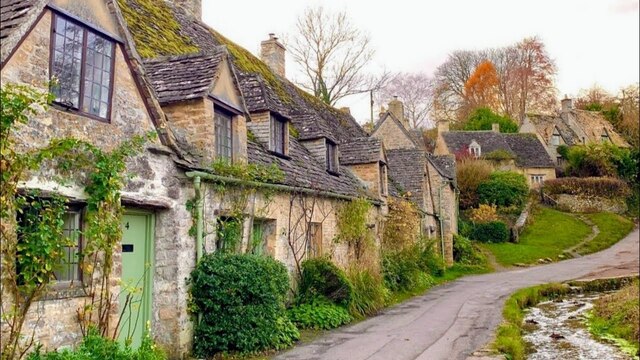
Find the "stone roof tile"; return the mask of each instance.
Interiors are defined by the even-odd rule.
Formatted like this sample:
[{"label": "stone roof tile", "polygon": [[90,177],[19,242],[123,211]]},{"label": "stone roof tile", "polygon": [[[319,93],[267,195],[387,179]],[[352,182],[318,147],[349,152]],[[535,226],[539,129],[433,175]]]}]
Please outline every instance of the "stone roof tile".
[{"label": "stone roof tile", "polygon": [[340,164],[345,165],[350,165],[372,163],[380,161],[382,144],[379,139],[368,137],[361,137],[352,139],[345,143],[341,143],[339,147],[340,153]]},{"label": "stone roof tile", "polygon": [[424,206],[424,193],[423,189],[425,176],[426,152],[418,149],[394,149],[387,150],[387,154],[389,171],[392,175],[394,181],[402,190],[401,195],[409,193],[409,199],[421,208]]}]

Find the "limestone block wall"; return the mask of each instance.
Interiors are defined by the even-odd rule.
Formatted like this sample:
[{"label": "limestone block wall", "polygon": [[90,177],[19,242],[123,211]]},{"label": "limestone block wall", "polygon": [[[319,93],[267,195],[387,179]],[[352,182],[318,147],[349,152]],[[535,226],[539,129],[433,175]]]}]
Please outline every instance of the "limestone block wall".
[{"label": "limestone block wall", "polygon": [[415,148],[415,144],[413,142],[405,133],[399,126],[397,123],[388,117],[372,135],[373,136],[384,140],[385,149],[411,148]]},{"label": "limestone block wall", "polygon": [[367,164],[348,165],[349,170],[360,180],[371,193],[381,195],[380,178],[380,166],[376,163],[371,163]]},{"label": "limestone block wall", "polygon": [[437,223],[435,237],[439,240],[437,245],[439,253],[444,255],[445,262],[449,265],[453,263],[453,234],[457,234],[457,223],[458,219],[457,206],[457,195],[455,190],[448,180],[444,178],[429,164],[429,170],[428,174],[432,192],[435,212],[439,217],[438,221],[432,220]]}]

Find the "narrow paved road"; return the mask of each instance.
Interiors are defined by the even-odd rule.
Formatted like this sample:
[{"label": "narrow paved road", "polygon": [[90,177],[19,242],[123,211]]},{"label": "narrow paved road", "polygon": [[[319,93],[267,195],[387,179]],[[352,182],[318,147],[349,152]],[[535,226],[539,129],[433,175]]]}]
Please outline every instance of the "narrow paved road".
[{"label": "narrow paved road", "polygon": [[321,360],[392,360],[419,359],[423,360],[452,359],[464,359],[491,339],[493,332],[501,320],[502,307],[508,295],[518,289],[538,284],[582,278],[596,277],[600,275],[609,276],[638,273],[639,263],[639,233],[637,228],[631,234],[611,248],[592,255],[547,265],[463,278],[451,283],[433,289],[426,294],[391,308],[371,319],[340,329],[310,343],[295,348],[276,357],[281,360]]}]

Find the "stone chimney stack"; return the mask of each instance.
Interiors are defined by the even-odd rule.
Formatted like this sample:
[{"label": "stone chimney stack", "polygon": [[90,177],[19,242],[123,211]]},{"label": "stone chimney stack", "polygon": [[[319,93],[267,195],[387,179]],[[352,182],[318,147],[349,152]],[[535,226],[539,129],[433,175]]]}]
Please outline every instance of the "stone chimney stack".
[{"label": "stone chimney stack", "polygon": [[202,20],[202,0],[167,0],[177,6],[182,8],[191,14],[199,20]]},{"label": "stone chimney stack", "polygon": [[344,113],[349,115],[351,114],[350,109],[349,107],[341,107],[339,110]]},{"label": "stone chimney stack", "polygon": [[445,132],[449,132],[449,124],[450,124],[449,120],[440,120],[438,121],[437,122],[437,132],[439,135]]},{"label": "stone chimney stack", "polygon": [[261,60],[266,63],[273,72],[285,78],[285,48],[283,44],[278,41],[278,37],[276,37],[274,33],[269,33],[269,39],[261,42]]},{"label": "stone chimney stack", "polygon": [[405,119],[404,112],[404,107],[403,103],[399,100],[397,96],[394,96],[394,99],[388,103],[388,108],[390,113],[394,115],[401,123],[406,129],[409,129],[409,126],[408,119]]},{"label": "stone chimney stack", "polygon": [[569,98],[565,95],[565,98],[561,100],[562,112],[563,113],[567,113],[573,110],[574,108],[573,103],[573,99]]},{"label": "stone chimney stack", "polygon": [[500,131],[500,127],[498,123],[493,123],[492,126],[492,132],[497,133],[501,132]]}]

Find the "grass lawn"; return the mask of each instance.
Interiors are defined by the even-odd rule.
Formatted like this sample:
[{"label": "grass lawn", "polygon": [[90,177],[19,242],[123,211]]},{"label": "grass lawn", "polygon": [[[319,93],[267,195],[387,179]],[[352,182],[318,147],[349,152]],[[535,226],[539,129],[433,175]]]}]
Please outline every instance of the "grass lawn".
[{"label": "grass lawn", "polygon": [[633,222],[619,215],[611,213],[597,213],[595,214],[585,214],[590,220],[598,226],[600,233],[591,241],[581,246],[576,250],[582,255],[600,251],[611,246],[623,238],[633,230],[634,226]]},{"label": "grass lawn", "polygon": [[553,209],[542,207],[533,214],[532,223],[526,226],[521,236],[518,244],[510,243],[482,244],[482,246],[491,251],[500,265],[511,266],[517,263],[530,264],[542,258],[549,258],[556,260],[563,251],[579,243],[591,233],[591,227],[573,216]]}]

